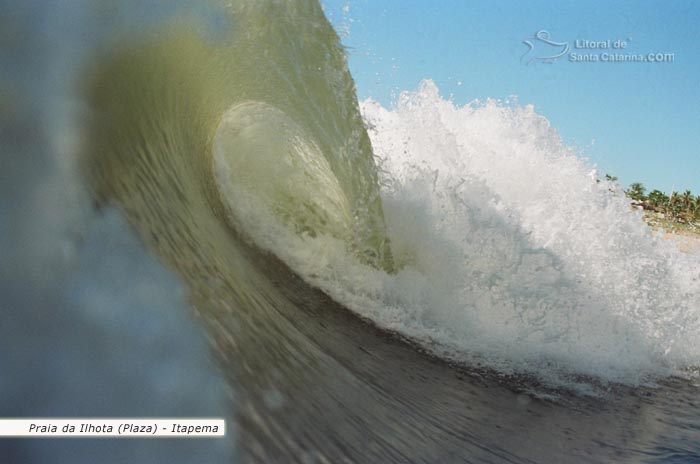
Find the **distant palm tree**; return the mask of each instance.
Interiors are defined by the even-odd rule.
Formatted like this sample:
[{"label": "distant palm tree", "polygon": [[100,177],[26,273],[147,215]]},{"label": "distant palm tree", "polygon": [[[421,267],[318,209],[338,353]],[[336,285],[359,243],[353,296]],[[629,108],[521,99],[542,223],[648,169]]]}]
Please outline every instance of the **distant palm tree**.
[{"label": "distant palm tree", "polygon": [[692,202],[692,211],[690,219],[693,221],[700,221],[700,195],[697,195]]},{"label": "distant palm tree", "polygon": [[676,220],[680,219],[683,207],[681,196],[677,192],[673,192],[669,198],[668,207],[667,209],[669,214],[672,215],[673,219]]},{"label": "distant palm tree", "polygon": [[687,220],[689,219],[691,214],[692,208],[693,196],[690,190],[687,190],[681,195],[682,209]]},{"label": "distant palm tree", "polygon": [[631,184],[629,189],[626,192],[628,196],[634,200],[641,201],[647,200],[645,194],[646,189],[642,183],[636,182]]},{"label": "distant palm tree", "polygon": [[650,206],[657,210],[663,210],[668,202],[668,196],[663,192],[659,190],[655,189],[649,193],[648,197],[648,201]]}]

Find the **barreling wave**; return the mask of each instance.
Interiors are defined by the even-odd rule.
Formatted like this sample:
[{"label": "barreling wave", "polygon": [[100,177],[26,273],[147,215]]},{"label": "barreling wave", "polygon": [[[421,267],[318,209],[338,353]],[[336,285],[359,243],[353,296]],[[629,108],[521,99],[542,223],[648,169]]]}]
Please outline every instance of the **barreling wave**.
[{"label": "barreling wave", "polygon": [[270,251],[300,276],[364,318],[418,342],[443,357],[508,372],[534,373],[544,379],[579,374],[634,384],[651,375],[674,374],[698,363],[700,294],[697,256],[679,254],[671,245],[654,238],[614,185],[590,177],[591,168],[573,152],[532,108],[492,101],[459,107],[439,97],[436,86],[426,81],[418,92],[402,94],[395,109],[388,110],[369,100],[362,105],[380,165],[378,170],[338,38],[316,3],[302,1],[277,4],[256,1],[211,7],[227,21],[213,29],[188,16],[169,21],[147,36],[113,42],[89,74],[90,145],[85,165],[99,201],[116,201],[155,251],[187,281],[196,306],[204,312],[236,311],[250,334],[270,338],[290,336],[281,319],[290,300],[279,290],[264,256]]},{"label": "barreling wave", "polygon": [[[442,98],[431,80],[402,95],[390,110],[369,99],[358,105],[343,51],[318,2],[305,0],[110,1],[82,2],[1,2],[0,137],[2,141],[2,265],[2,410],[11,417],[185,415],[231,416],[224,439],[151,443],[128,448],[110,440],[81,444],[81,454],[101,463],[145,460],[175,462],[365,462],[697,462],[699,456],[700,259],[654,237],[615,184],[600,181],[582,156],[565,145],[543,116],[514,102],[477,102],[460,107]],[[0,442],[0,455],[16,461],[75,461],[75,446],[60,440],[8,440]],[[137,243],[122,219],[127,219],[149,248]],[[180,283],[154,260],[148,249],[180,277]]]},{"label": "barreling wave", "polygon": [[[215,136],[215,172],[224,174],[218,184],[229,211],[230,222],[257,245],[283,259],[295,272],[358,314],[391,331],[406,336],[441,357],[470,365],[485,365],[501,372],[533,374],[549,383],[564,385],[581,376],[636,385],[655,376],[677,375],[698,362],[698,256],[680,253],[675,245],[654,236],[637,211],[633,211],[617,185],[599,181],[590,167],[563,143],[544,118],[527,108],[490,102],[459,108],[440,98],[434,84],[427,80],[418,92],[404,92],[396,109],[389,111],[369,99],[362,107],[381,165],[382,199],[396,273],[389,273],[355,259],[343,231],[349,230],[344,197],[318,150],[291,123],[277,124],[278,130],[259,135],[258,115],[271,122],[283,116],[268,114],[270,110],[248,101],[226,114]],[[248,136],[256,140],[256,162],[238,153]],[[270,164],[268,147],[273,146],[277,167]],[[262,172],[279,180],[258,183]],[[257,117],[243,116],[255,108]]]}]

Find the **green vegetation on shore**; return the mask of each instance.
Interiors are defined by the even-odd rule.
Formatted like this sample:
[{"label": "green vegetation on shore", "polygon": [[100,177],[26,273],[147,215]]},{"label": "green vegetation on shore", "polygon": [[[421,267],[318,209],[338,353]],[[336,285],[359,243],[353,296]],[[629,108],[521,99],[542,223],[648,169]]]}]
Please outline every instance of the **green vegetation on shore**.
[{"label": "green vegetation on shore", "polygon": [[[643,183],[634,182],[624,192],[631,200],[632,205],[645,211],[644,218],[651,227],[663,229],[670,232],[680,232],[685,231],[700,233],[700,195],[693,195],[690,190],[686,190],[682,193],[673,192],[669,195],[657,189],[652,190],[648,193]],[[617,178],[606,174],[606,180],[616,182]]]}]

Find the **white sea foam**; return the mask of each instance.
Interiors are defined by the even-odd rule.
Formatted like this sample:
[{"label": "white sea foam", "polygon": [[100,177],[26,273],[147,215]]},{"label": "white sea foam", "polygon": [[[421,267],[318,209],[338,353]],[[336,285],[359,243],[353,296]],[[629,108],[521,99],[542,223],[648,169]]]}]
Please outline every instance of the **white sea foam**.
[{"label": "white sea foam", "polygon": [[654,237],[614,183],[596,181],[593,167],[566,146],[544,117],[535,113],[533,107],[490,101],[458,107],[440,97],[435,84],[425,80],[418,91],[402,93],[392,111],[369,99],[361,105],[382,173],[382,199],[394,256],[399,269],[393,276],[360,264],[348,253],[344,241],[326,236],[299,235],[264,211],[269,207],[253,191],[219,180],[237,226],[261,247],[273,251],[304,277],[359,314],[417,341],[440,355],[470,363],[479,362],[504,372],[528,372],[559,383],[569,374],[593,375],[601,379],[636,384],[650,375],[668,375],[700,363],[700,259]]}]

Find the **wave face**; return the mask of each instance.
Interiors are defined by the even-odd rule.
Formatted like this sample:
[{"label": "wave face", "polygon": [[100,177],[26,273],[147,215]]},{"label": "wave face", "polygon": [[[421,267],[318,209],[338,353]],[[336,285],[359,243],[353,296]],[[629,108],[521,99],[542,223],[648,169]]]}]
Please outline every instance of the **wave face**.
[{"label": "wave face", "polygon": [[[522,424],[520,415],[499,409],[505,400],[521,406],[531,404],[495,382],[483,387],[454,373],[472,370],[525,375],[556,386],[593,390],[586,382],[618,382],[634,386],[700,364],[700,280],[698,256],[679,253],[672,245],[655,239],[615,185],[596,181],[591,169],[532,108],[492,101],[455,108],[428,80],[417,92],[403,93],[393,110],[367,100],[359,107],[339,39],[315,1],[214,3],[162,16],[143,33],[119,36],[94,56],[86,73],[86,101],[90,110],[83,167],[98,204],[116,203],[153,251],[182,278],[235,394],[241,452],[258,462],[285,462],[283,458],[404,462],[407,456],[438,462],[469,454],[481,458],[563,459],[555,450],[541,455],[517,442],[501,440]],[[473,403],[480,424],[493,422],[493,417],[510,417],[512,428],[480,437],[463,405]],[[578,441],[591,442],[586,432],[610,420],[604,413],[584,422]],[[565,429],[553,420],[536,429],[547,439]],[[547,406],[539,405],[532,414],[546,414]],[[463,370],[443,363],[457,360]],[[494,449],[480,446],[487,439]]]}]

